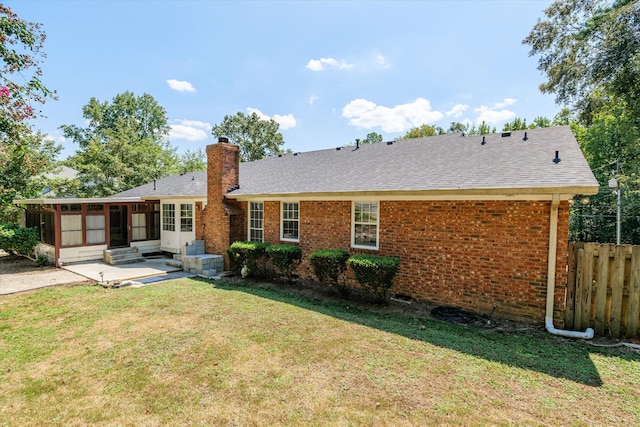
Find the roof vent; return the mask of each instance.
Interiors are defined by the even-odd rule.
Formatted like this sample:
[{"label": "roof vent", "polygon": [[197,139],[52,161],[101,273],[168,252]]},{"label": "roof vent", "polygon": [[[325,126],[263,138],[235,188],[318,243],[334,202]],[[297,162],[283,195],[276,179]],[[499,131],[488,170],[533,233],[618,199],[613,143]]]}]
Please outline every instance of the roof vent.
[{"label": "roof vent", "polygon": [[511,136],[511,132],[503,132],[501,135],[501,137],[509,137]]},{"label": "roof vent", "polygon": [[219,143],[228,143],[229,141],[227,137],[219,137],[218,140]]},{"label": "roof vent", "polygon": [[527,133],[528,132],[524,132],[524,134],[523,141],[527,141],[528,140]]},{"label": "roof vent", "polygon": [[282,154],[278,154],[278,157],[282,157],[283,155]]},{"label": "roof vent", "polygon": [[485,145],[486,144],[485,137],[484,135],[482,139],[481,145]]},{"label": "roof vent", "polygon": [[301,152],[297,152],[292,155],[297,156],[300,154],[300,153]]},{"label": "roof vent", "polygon": [[386,145],[393,145],[394,141],[388,141],[387,140]]},{"label": "roof vent", "polygon": [[341,147],[336,147],[336,151],[340,151],[341,149]]},{"label": "roof vent", "polygon": [[559,157],[559,151],[555,151],[555,158],[553,160],[554,163],[557,164],[562,160]]}]

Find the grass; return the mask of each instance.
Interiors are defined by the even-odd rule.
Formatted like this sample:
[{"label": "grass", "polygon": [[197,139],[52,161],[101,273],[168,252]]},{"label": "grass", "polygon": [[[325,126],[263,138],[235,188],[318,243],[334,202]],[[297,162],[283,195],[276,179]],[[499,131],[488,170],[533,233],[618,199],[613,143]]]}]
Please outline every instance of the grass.
[{"label": "grass", "polygon": [[341,302],[322,301],[261,286],[183,279],[136,289],[109,290],[86,286],[49,288],[0,298],[0,425],[141,425],[199,425],[234,426],[315,425],[319,426],[504,425],[640,425],[640,356],[628,350],[600,348],[552,336],[536,330],[512,331],[481,330],[383,311],[371,311]]}]

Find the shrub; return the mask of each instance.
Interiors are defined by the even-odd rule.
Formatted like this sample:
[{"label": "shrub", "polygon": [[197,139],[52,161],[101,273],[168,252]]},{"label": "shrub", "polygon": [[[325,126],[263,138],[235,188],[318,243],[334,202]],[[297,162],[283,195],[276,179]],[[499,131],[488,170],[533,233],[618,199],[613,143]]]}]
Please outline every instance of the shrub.
[{"label": "shrub", "polygon": [[364,289],[372,293],[379,302],[387,302],[389,299],[389,290],[393,284],[393,280],[398,270],[400,259],[395,257],[386,257],[361,254],[357,254],[349,258],[348,262],[350,266],[354,271],[357,280],[362,285]]},{"label": "shrub", "polygon": [[256,277],[266,277],[269,271],[267,265],[268,258],[267,256],[266,249],[270,246],[268,243],[260,242],[252,242],[246,241],[244,242],[234,242],[227,250],[233,269],[238,270],[245,266],[249,269],[249,275]]},{"label": "shrub", "polygon": [[266,251],[272,264],[273,264],[280,273],[285,275],[289,283],[291,283],[294,272],[302,260],[302,251],[299,246],[288,244],[278,244],[267,247]]},{"label": "shrub", "polygon": [[315,275],[320,282],[326,283],[337,288],[343,294],[347,294],[349,289],[346,285],[346,280],[345,273],[350,253],[346,250],[336,249],[331,250],[323,249],[312,251],[309,256],[310,264]]},{"label": "shrub", "polygon": [[41,255],[38,255],[35,261],[35,262],[38,267],[42,267],[47,266],[49,262],[48,257],[48,256],[44,254],[39,254]]},{"label": "shrub", "polygon": [[14,223],[0,223],[0,248],[7,252],[12,251],[30,257],[34,254],[35,247],[39,242],[39,238],[37,230],[34,228],[24,228]]}]

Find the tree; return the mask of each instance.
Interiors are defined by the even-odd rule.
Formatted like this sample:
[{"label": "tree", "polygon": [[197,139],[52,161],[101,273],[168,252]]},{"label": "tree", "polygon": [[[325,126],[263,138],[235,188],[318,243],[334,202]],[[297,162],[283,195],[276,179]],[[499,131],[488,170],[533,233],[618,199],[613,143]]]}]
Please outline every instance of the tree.
[{"label": "tree", "polygon": [[587,204],[576,203],[572,208],[572,222],[570,230],[572,239],[584,241],[615,242],[617,196],[608,186],[608,181],[613,178],[618,180],[622,189],[621,198],[622,213],[621,218],[622,232],[622,243],[640,244],[640,176],[638,172],[638,159],[640,159],[640,131],[623,107],[613,104],[608,111],[601,111],[593,117],[589,126],[573,124],[573,130],[589,164],[600,185],[600,192],[596,195],[590,196]]},{"label": "tree", "polygon": [[366,138],[365,138],[359,142],[363,144],[368,144],[379,143],[383,141],[383,136],[375,132],[370,132],[372,133],[367,134]]},{"label": "tree", "polygon": [[83,117],[89,121],[88,128],[81,128],[75,125],[65,125],[61,126],[65,136],[78,144],[79,148],[75,154],[66,161],[67,165],[77,170],[82,184],[81,195],[87,197],[105,197],[135,187],[176,172],[178,162],[175,150],[166,139],[169,129],[165,111],[151,95],[145,94],[137,98],[131,91],[114,96],[112,103],[100,102],[93,97],[83,108]]},{"label": "tree", "polygon": [[428,137],[437,135],[438,133],[435,127],[425,124],[421,125],[423,126],[416,127],[409,130],[406,134],[399,138],[401,140],[415,138]]},{"label": "tree", "polygon": [[213,126],[212,133],[215,137],[227,137],[229,142],[239,146],[240,148],[241,161],[245,162],[258,160],[271,155],[283,154],[285,152],[280,148],[284,143],[282,134],[278,132],[279,124],[272,119],[266,120],[261,119],[255,112],[247,115],[239,111],[235,116],[225,116],[221,124]]},{"label": "tree", "polygon": [[49,169],[61,148],[46,140],[43,135],[32,131],[29,121],[42,115],[36,108],[36,104],[43,104],[50,99],[55,99],[55,94],[44,86],[40,79],[42,75],[41,63],[46,56],[42,50],[45,36],[40,28],[40,24],[28,22],[21,19],[7,7],[0,4],[0,57],[2,64],[0,71],[0,220],[11,220],[16,212],[12,207],[12,200],[16,198],[28,197],[38,194],[38,190],[32,185],[31,177]]},{"label": "tree", "polygon": [[207,162],[206,155],[200,147],[198,150],[194,151],[187,149],[184,153],[180,155],[178,160],[180,172],[191,172],[202,171],[207,169]]},{"label": "tree", "polygon": [[581,119],[588,124],[595,114],[607,106],[610,97],[619,98],[622,106],[636,122],[640,119],[640,3],[636,0],[556,0],[545,12],[546,19],[538,21],[523,42],[531,47],[530,56],[539,55],[538,69],[546,74],[548,81],[540,86],[541,92],[556,94],[556,103],[572,105],[580,114]]}]

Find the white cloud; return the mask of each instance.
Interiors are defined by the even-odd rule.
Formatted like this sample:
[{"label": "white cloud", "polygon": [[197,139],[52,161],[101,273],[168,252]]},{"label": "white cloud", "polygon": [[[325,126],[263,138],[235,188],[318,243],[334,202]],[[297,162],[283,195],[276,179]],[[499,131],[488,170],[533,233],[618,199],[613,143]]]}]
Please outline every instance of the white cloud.
[{"label": "white cloud", "polygon": [[337,60],[333,58],[322,58],[318,60],[311,60],[307,63],[306,68],[312,71],[320,72],[326,68],[332,68],[342,70],[348,70],[353,68],[353,64],[349,64],[344,60]]},{"label": "white cloud", "polygon": [[431,109],[430,103],[427,99],[419,98],[411,103],[399,105],[392,107],[379,106],[372,102],[364,99],[357,99],[352,101],[344,107],[342,113],[343,117],[350,119],[348,124],[366,129],[371,129],[379,126],[383,131],[391,133],[404,132],[412,128],[437,121],[444,117],[443,113]]},{"label": "white cloud", "polygon": [[63,143],[67,141],[67,140],[68,139],[61,135],[55,135],[48,134],[44,135],[43,139],[48,141],[52,141],[59,144]]},{"label": "white cloud", "polygon": [[171,79],[166,81],[170,88],[176,90],[180,92],[194,92],[196,91],[192,84],[190,82],[184,81],[180,81],[173,79]]},{"label": "white cloud", "polygon": [[511,98],[506,98],[502,101],[504,102],[495,103],[494,105],[494,109],[503,108],[507,106],[514,105],[517,101],[517,99]]},{"label": "white cloud", "polygon": [[319,98],[318,96],[312,95],[311,95],[308,101],[309,105],[313,105]]},{"label": "white cloud", "polygon": [[445,113],[446,116],[451,116],[455,118],[459,118],[463,113],[463,112],[467,110],[469,106],[465,104],[455,104],[451,110]]},{"label": "white cloud", "polygon": [[245,108],[249,114],[256,113],[261,120],[267,121],[272,119],[278,123],[280,128],[284,130],[295,127],[297,122],[292,114],[284,115],[275,114],[273,117],[271,117],[263,113],[259,110],[251,107]]},{"label": "white cloud", "polygon": [[500,110],[490,109],[486,106],[482,106],[473,110],[479,115],[475,120],[476,124],[481,124],[483,121],[489,124],[493,124],[509,120],[515,117],[516,115],[515,113],[509,110],[504,109]]},{"label": "white cloud", "polygon": [[175,120],[179,123],[171,125],[169,136],[172,139],[183,139],[189,141],[200,141],[208,138],[212,128],[210,123],[200,121],[186,120]]},{"label": "white cloud", "polygon": [[390,64],[387,63],[383,55],[381,54],[377,54],[375,60],[376,58],[376,62],[380,67],[385,69],[390,68]]}]

